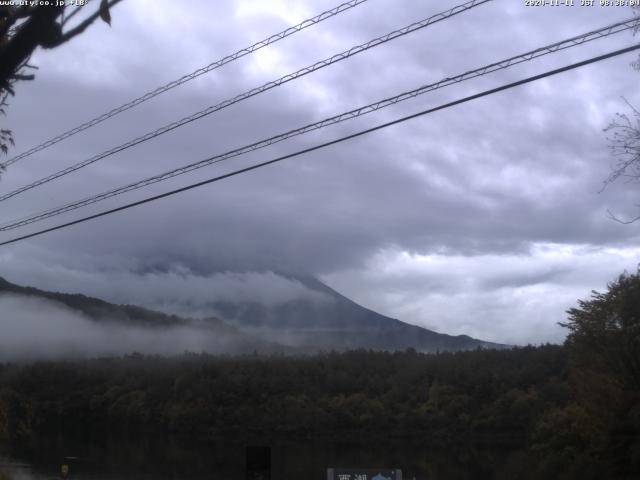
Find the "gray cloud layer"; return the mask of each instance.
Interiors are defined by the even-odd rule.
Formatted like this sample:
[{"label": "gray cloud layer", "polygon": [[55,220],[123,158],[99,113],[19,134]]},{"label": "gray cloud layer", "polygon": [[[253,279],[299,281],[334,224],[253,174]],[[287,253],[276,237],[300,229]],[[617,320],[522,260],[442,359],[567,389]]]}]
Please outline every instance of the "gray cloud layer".
[{"label": "gray cloud layer", "polygon": [[[634,56],[625,56],[425,117],[364,138],[167,200],[0,250],[0,275],[44,288],[77,290],[112,299],[146,297],[156,288],[156,296],[179,269],[214,283],[216,271],[269,269],[302,271],[321,275],[345,293],[390,315],[453,333],[466,333],[498,341],[538,341],[562,339],[555,326],[568,302],[604,286],[619,270],[636,268],[638,230],[611,222],[605,215],[606,208],[633,215],[637,185],[617,184],[598,194],[610,165],[603,128],[623,106],[622,94],[638,106],[637,73],[628,67]],[[7,219],[110,188],[412,88],[631,16],[630,8],[525,7],[523,2],[496,1],[236,106],[0,206]],[[114,11],[114,29],[100,25],[66,47],[33,57],[41,68],[36,81],[21,85],[9,113],[18,143],[16,152],[143,92],[330,6],[334,1],[296,2],[191,2],[189,9],[174,2],[125,2]],[[0,188],[7,191],[156,127],[368,39],[456,4],[374,0],[361,7],[196,81],[12,167],[2,178]],[[95,211],[223,172],[251,161],[262,160],[507,82],[630,44],[634,40],[628,32],[419,98],[381,113],[279,145],[224,166],[206,169],[88,210]],[[126,293],[116,283],[102,282],[99,292],[83,275],[109,276],[115,270],[139,278]],[[545,244],[557,252],[571,251],[561,266],[539,251]],[[245,290],[266,298],[275,294],[272,280]],[[434,273],[418,259],[435,255],[442,264]],[[459,288],[471,274],[475,293],[461,296]],[[540,300],[546,298],[545,318],[527,305]],[[396,258],[405,258],[421,272],[411,276]],[[547,285],[545,292],[521,288],[531,283]],[[493,272],[495,262],[518,267]]]}]

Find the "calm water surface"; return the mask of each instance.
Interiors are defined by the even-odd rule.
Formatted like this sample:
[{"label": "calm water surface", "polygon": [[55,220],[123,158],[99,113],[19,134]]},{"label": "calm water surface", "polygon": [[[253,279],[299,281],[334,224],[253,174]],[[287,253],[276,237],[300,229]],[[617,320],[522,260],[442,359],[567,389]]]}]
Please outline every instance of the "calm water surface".
[{"label": "calm water surface", "polygon": [[[28,445],[0,445],[0,480],[39,480],[60,478],[60,466],[64,461],[70,466],[69,480],[199,480],[203,479],[230,480],[245,480],[245,459],[247,443],[229,442],[207,442],[171,437],[154,437],[138,439],[111,438],[100,441],[52,437],[40,439]],[[514,478],[519,460],[519,453],[505,453],[504,449],[473,448],[469,447],[441,451],[414,443],[399,442],[375,443],[311,442],[289,442],[282,440],[249,443],[272,447],[272,480],[326,480],[326,467],[391,468],[402,468],[404,479],[428,480],[472,480]],[[75,457],[65,461],[65,457]]]}]

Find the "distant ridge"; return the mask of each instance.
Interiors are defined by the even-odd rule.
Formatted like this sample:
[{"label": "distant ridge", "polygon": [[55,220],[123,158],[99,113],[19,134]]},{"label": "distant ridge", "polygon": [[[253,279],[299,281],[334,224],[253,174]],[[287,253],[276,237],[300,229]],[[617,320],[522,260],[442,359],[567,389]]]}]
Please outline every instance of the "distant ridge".
[{"label": "distant ridge", "polygon": [[83,315],[89,320],[102,324],[110,324],[148,329],[163,329],[168,330],[180,328],[189,328],[209,340],[208,345],[211,353],[225,353],[236,354],[257,352],[262,353],[295,353],[294,349],[264,340],[242,331],[218,318],[212,317],[200,320],[185,318],[131,305],[119,305],[107,302],[103,300],[79,294],[70,294],[46,291],[31,287],[25,287],[13,284],[0,276],[0,295],[9,294],[46,300],[63,305],[74,311]]},{"label": "distant ridge", "polygon": [[108,322],[144,328],[159,328],[192,327],[202,329],[208,335],[215,337],[218,345],[224,340],[233,345],[233,350],[239,352],[249,351],[295,353],[308,353],[333,350],[340,351],[356,349],[397,351],[412,348],[421,352],[456,351],[484,348],[505,348],[506,346],[472,338],[466,335],[453,336],[437,332],[382,315],[359,305],[331,288],[312,276],[286,274],[277,272],[277,275],[302,285],[313,295],[283,302],[273,306],[266,306],[256,301],[212,301],[207,305],[212,315],[206,319],[196,320],[168,314],[133,305],[118,305],[85,295],[53,292],[16,285],[0,277],[0,294],[11,294],[34,297],[59,303],[86,316],[90,320],[103,323]]},{"label": "distant ridge", "polygon": [[20,295],[36,297],[55,301],[84,314],[91,319],[98,321],[105,321],[131,323],[138,325],[153,326],[174,326],[184,324],[188,321],[174,315],[170,315],[136,306],[128,305],[116,305],[97,298],[89,297],[82,294],[70,294],[46,291],[31,287],[24,287],[9,282],[0,276],[0,293],[12,293]]}]

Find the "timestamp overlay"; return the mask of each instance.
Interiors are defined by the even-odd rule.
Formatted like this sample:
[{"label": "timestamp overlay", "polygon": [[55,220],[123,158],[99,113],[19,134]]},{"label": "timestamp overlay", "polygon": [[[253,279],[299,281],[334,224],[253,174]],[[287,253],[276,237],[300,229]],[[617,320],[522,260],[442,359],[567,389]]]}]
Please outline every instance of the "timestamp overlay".
[{"label": "timestamp overlay", "polygon": [[0,6],[12,6],[16,7],[23,6],[33,7],[42,6],[83,6],[91,0],[0,0]]},{"label": "timestamp overlay", "polygon": [[528,7],[640,7],[640,0],[523,0],[525,6]]}]

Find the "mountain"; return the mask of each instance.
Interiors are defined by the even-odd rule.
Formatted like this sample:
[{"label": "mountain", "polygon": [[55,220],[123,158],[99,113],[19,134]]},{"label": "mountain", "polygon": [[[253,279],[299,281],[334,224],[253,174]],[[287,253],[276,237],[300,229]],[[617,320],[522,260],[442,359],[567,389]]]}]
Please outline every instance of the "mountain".
[{"label": "mountain", "polygon": [[403,350],[410,348],[425,352],[468,350],[478,348],[502,348],[506,346],[472,338],[466,335],[453,336],[439,333],[385,316],[361,306],[337,292],[313,277],[278,273],[290,280],[300,282],[312,294],[299,299],[285,302],[272,306],[266,306],[257,302],[240,302],[218,301],[210,303],[211,310],[221,318],[237,327],[268,339],[307,350],[341,350],[361,348],[377,350]]},{"label": "mountain", "polygon": [[117,305],[98,299],[79,294],[69,294],[46,291],[31,287],[24,287],[11,283],[0,276],[0,294],[7,293],[40,298],[60,303],[73,310],[80,312],[93,320],[104,322],[124,323],[139,326],[156,327],[185,325],[188,321],[179,317],[131,305]]},{"label": "mountain", "polygon": [[184,333],[188,332],[199,339],[198,344],[204,346],[207,352],[233,354],[257,352],[266,353],[295,353],[295,349],[264,340],[246,332],[242,331],[218,318],[212,317],[201,319],[185,318],[131,305],[118,305],[80,294],[70,294],[46,291],[35,288],[16,285],[0,277],[0,299],[4,295],[9,295],[43,300],[66,307],[74,313],[78,313],[88,320],[102,326],[110,326],[141,331],[165,333],[170,339],[173,334],[177,339],[184,338]]},{"label": "mountain", "polygon": [[[155,330],[184,328],[193,329],[208,339],[213,351],[223,350],[227,353],[264,352],[300,353],[333,350],[365,349],[394,351],[410,348],[423,352],[456,351],[483,348],[501,348],[505,346],[472,338],[465,335],[453,336],[439,333],[385,316],[361,306],[335,291],[314,277],[277,273],[277,275],[297,284],[304,294],[294,298],[270,304],[251,300],[211,301],[205,305],[212,315],[207,318],[197,319],[186,318],[130,305],[118,305],[80,294],[55,293],[13,284],[0,277],[0,293],[34,297],[58,303],[99,324],[124,326]],[[250,291],[245,298],[253,298]]]}]

